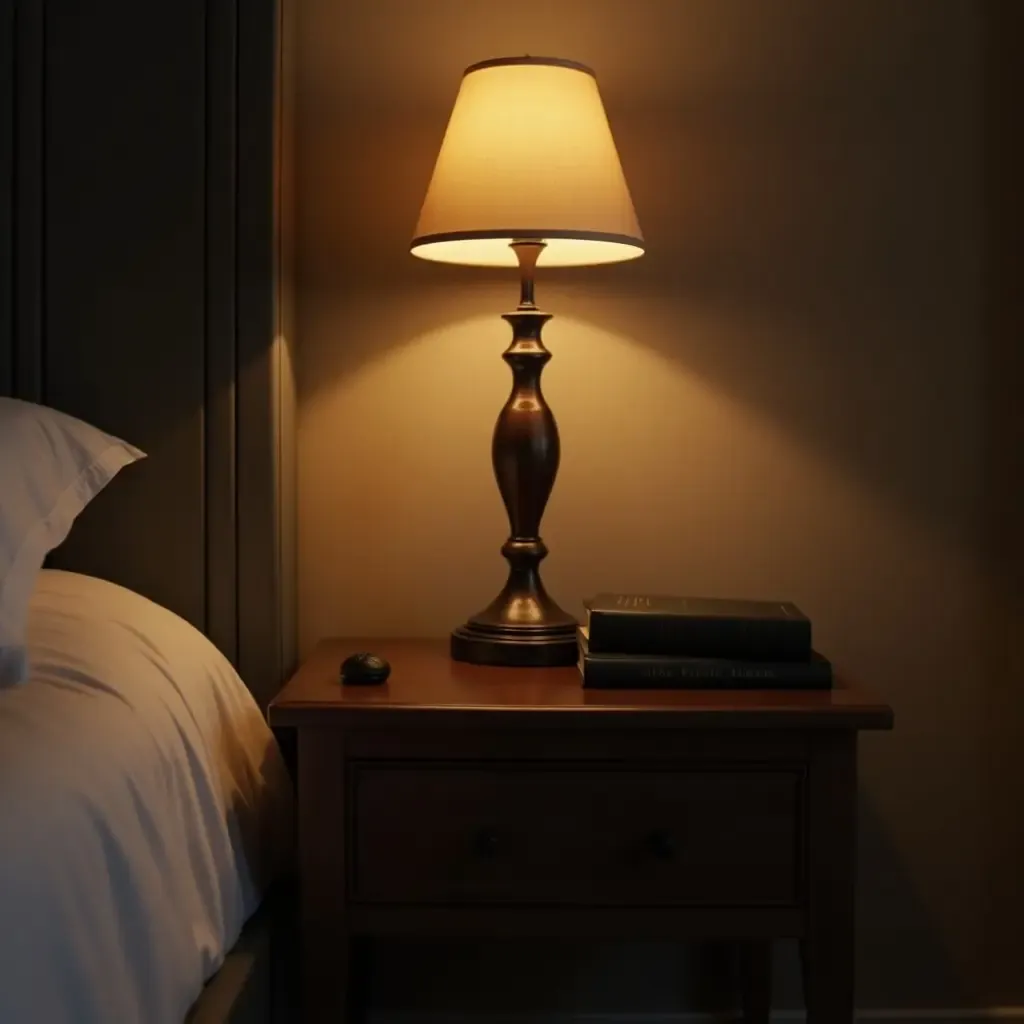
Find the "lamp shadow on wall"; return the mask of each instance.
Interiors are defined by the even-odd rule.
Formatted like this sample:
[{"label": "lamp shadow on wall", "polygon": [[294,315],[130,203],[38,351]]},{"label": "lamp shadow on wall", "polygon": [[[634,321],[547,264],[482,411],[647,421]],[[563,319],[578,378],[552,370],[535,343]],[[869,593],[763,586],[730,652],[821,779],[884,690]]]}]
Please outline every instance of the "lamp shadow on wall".
[{"label": "lamp shadow on wall", "polygon": [[[858,803],[858,861],[859,875],[857,915],[858,919],[857,991],[872,993],[875,1005],[890,1009],[969,1008],[991,1006],[991,995],[972,965],[959,965],[945,939],[950,922],[940,922],[925,900],[920,879],[915,877],[914,861],[898,846],[894,833],[873,793],[862,787]],[[907,992],[928,994],[924,999],[919,995],[910,1006],[905,1002]],[[894,739],[890,736],[868,738],[876,746]],[[795,970],[780,978],[781,985],[795,976]]]},{"label": "lamp shadow on wall", "polygon": [[[622,486],[641,485],[636,472],[643,464],[656,479],[667,453],[704,445],[705,451],[725,460],[724,439],[706,434],[710,423],[696,401],[688,414],[687,395],[733,412],[858,488],[964,558],[974,541],[963,505],[963,478],[975,453],[955,407],[972,399],[962,393],[971,371],[935,370],[947,345],[952,363],[961,358],[957,323],[928,330],[901,311],[879,314],[870,330],[855,299],[846,307],[821,310],[795,296],[768,299],[712,285],[669,256],[656,255],[680,268],[664,280],[629,266],[539,274],[538,302],[555,317],[544,332],[554,358],[545,373],[545,390],[563,430],[600,441],[605,450],[604,473],[623,472]],[[309,409],[326,391],[338,397],[362,374],[378,374],[380,402],[394,410],[413,408],[416,392],[433,395],[432,408],[465,437],[467,429],[484,438],[508,392],[510,378],[499,357],[512,335],[498,316],[515,305],[515,275],[429,266],[406,270],[402,285],[357,280],[352,291],[303,298],[304,346],[317,346],[316,375],[299,379],[303,407]],[[660,382],[680,388],[671,420],[649,394]],[[586,453],[566,443],[564,469]],[[827,288],[810,273],[802,281],[810,291]],[[934,387],[921,383],[921,375],[935,374]]]}]

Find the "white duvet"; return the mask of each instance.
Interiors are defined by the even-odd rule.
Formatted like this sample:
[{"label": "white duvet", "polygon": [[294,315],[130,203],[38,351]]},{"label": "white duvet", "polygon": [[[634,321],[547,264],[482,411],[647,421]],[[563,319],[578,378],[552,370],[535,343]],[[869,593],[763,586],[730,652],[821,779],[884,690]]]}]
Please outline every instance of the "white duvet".
[{"label": "white duvet", "polygon": [[104,581],[66,572],[42,571],[33,599],[28,628],[29,682],[0,692],[0,1024],[180,1024],[206,979],[215,972],[259,902],[263,887],[288,857],[292,814],[291,791],[279,750],[254,701],[226,659],[201,634],[178,617],[134,593]]}]

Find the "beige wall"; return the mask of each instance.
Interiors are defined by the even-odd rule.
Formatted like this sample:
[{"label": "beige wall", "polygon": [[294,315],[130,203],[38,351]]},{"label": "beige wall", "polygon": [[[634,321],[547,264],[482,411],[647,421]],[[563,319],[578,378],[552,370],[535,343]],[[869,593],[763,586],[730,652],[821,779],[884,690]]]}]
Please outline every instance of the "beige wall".
[{"label": "beige wall", "polygon": [[[636,264],[542,274],[537,299],[556,316],[545,336],[554,355],[544,385],[562,430],[563,464],[545,522],[548,588],[569,609],[600,588],[793,598],[813,617],[818,644],[848,673],[876,685],[897,708],[897,732],[864,740],[860,1004],[870,1007],[1024,1003],[1018,818],[1023,765],[1008,724],[1024,717],[1024,702],[1006,675],[995,630],[1017,628],[1012,571],[998,592],[987,579],[985,558],[1003,556],[999,530],[1014,531],[1016,489],[992,485],[1020,464],[1005,440],[1012,389],[994,389],[1013,350],[996,347],[986,273],[985,92],[988,59],[982,5],[965,2],[762,0],[301,0],[299,7],[299,646],[328,634],[442,634],[490,599],[504,580],[499,551],[506,525],[489,464],[490,429],[510,383],[500,355],[509,333],[497,316],[515,301],[511,276],[416,262],[406,249],[463,65],[490,56],[531,51],[571,57],[595,66],[649,249]],[[527,987],[498,954],[473,961],[491,996],[461,994],[447,953],[395,955],[406,976],[384,1001],[424,1004],[663,1009],[715,997],[680,981],[675,951],[551,950],[517,953]],[[793,998],[791,951],[784,950],[779,979]]]}]

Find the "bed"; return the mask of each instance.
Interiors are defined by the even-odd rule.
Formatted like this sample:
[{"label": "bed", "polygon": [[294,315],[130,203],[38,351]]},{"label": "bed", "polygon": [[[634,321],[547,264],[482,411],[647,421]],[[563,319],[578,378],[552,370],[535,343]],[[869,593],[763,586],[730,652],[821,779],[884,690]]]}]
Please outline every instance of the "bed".
[{"label": "bed", "polygon": [[224,656],[182,618],[130,590],[96,577],[44,568],[32,593],[27,634],[28,680],[0,693],[0,832],[3,836],[0,891],[5,921],[18,924],[0,929],[0,1020],[66,1024],[102,1024],[107,1021],[180,1023],[217,973],[274,882],[290,868],[294,797],[283,756],[254,700]]},{"label": "bed", "polygon": [[[46,564],[86,586],[99,579],[156,604],[210,641],[244,682],[257,707],[263,710],[295,663],[294,484],[289,225],[289,6],[272,0],[110,0],[89,4],[52,0],[0,1],[0,393],[62,410],[132,442],[148,454],[91,502]],[[288,974],[290,884],[285,874],[248,921],[231,949],[206,961],[212,970],[184,1017],[191,1024],[270,1021],[288,994],[277,973]]]}]

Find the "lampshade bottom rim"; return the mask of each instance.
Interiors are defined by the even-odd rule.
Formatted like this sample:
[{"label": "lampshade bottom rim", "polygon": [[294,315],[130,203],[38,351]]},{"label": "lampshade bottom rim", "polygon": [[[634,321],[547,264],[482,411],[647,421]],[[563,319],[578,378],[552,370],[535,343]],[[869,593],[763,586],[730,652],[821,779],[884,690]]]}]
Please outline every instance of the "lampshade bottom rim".
[{"label": "lampshade bottom rim", "polygon": [[536,241],[545,243],[545,247],[538,260],[538,267],[599,265],[633,260],[645,254],[643,240],[632,236],[509,230],[500,232],[467,232],[420,236],[414,239],[410,248],[412,255],[429,261],[459,265],[489,267],[517,266],[517,258],[510,245],[518,241]]}]

